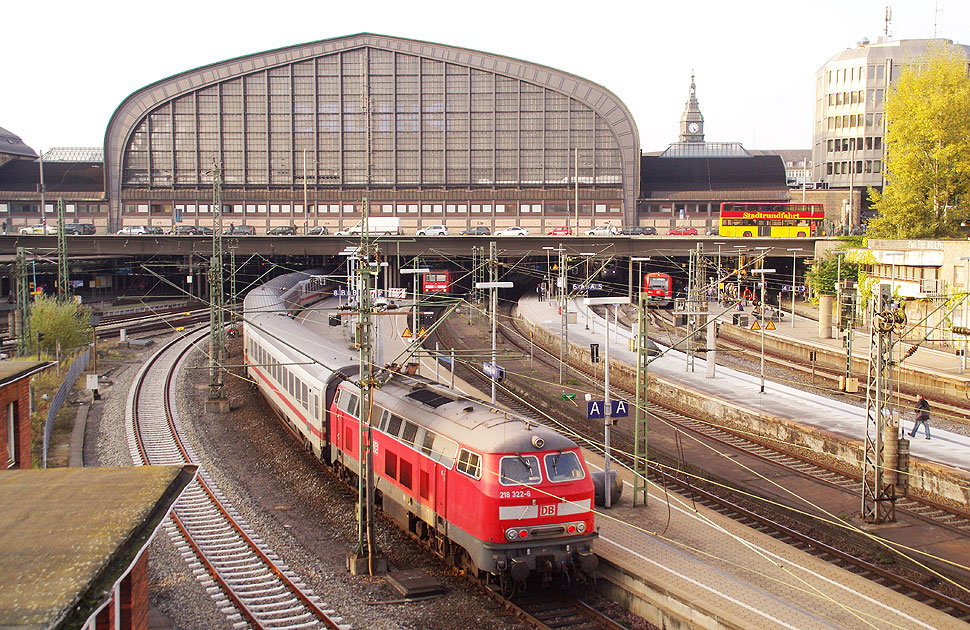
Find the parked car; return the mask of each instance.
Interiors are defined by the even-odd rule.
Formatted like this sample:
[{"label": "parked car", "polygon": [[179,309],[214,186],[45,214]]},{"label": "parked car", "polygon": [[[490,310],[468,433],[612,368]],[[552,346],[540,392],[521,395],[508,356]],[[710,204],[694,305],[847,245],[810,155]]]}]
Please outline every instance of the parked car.
[{"label": "parked car", "polygon": [[596,226],[586,232],[587,235],[598,236],[612,236],[618,234],[618,229],[609,223]]},{"label": "parked car", "polygon": [[297,235],[297,228],[291,225],[289,226],[279,226],[269,229],[266,234],[270,236],[293,235]]},{"label": "parked car", "polygon": [[175,225],[169,233],[175,235],[199,235],[200,232],[197,226],[191,225]]},{"label": "parked car", "polygon": [[684,235],[697,236],[699,231],[694,227],[678,227],[668,231],[667,235]]},{"label": "parked car", "polygon": [[213,235],[213,232],[212,228],[203,226],[198,226],[198,231],[199,235],[209,235],[209,236]]},{"label": "parked car", "polygon": [[498,236],[528,236],[529,234],[528,230],[519,226],[511,226],[497,231],[496,234]]},{"label": "parked car", "polygon": [[567,226],[557,226],[548,230],[546,233],[547,236],[561,236],[559,235],[571,236],[573,233],[571,228]]},{"label": "parked car", "polygon": [[446,225],[431,225],[417,230],[416,235],[419,236],[445,236],[449,235],[449,231]]},{"label": "parked car", "polygon": [[657,231],[655,227],[651,226],[626,226],[620,232],[621,235],[657,235]]},{"label": "parked car", "polygon": [[461,235],[490,235],[492,230],[487,226],[472,226],[461,232]]},{"label": "parked car", "polygon": [[50,235],[58,233],[55,225],[43,224],[37,224],[26,227],[20,229],[20,235],[31,235],[42,234]]},{"label": "parked car", "polygon": [[117,235],[146,235],[150,233],[148,227],[143,225],[130,225],[123,227],[117,231]]},{"label": "parked car", "polygon": [[229,226],[223,228],[223,235],[242,236],[255,235],[255,229],[253,226],[245,225],[236,225],[232,224]]},{"label": "parked car", "polygon": [[315,226],[309,230],[308,235],[315,236],[327,235],[329,234],[328,230],[326,226]]},{"label": "parked car", "polygon": [[64,229],[66,235],[92,235],[96,233],[95,225],[87,223],[68,223],[70,224],[65,224]]},{"label": "parked car", "polygon": [[710,235],[717,236],[719,235],[719,227],[715,226],[707,231],[706,234],[710,236]]},{"label": "parked car", "polygon": [[164,230],[158,226],[147,226],[147,234],[152,235],[159,235],[164,234]]}]

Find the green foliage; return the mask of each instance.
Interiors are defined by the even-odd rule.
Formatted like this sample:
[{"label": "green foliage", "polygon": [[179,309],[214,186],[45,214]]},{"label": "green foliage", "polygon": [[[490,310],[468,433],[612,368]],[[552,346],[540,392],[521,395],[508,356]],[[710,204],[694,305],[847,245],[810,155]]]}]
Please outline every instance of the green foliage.
[{"label": "green foliage", "polygon": [[[833,251],[821,258],[816,260],[807,274],[807,283],[811,287],[813,295],[836,295],[837,291],[836,286],[839,279],[858,281],[860,266],[858,262],[849,261],[847,255],[839,256]],[[839,257],[843,258],[840,271],[839,267]]]},{"label": "green foliage", "polygon": [[37,353],[38,333],[42,333],[44,338],[40,343],[41,353],[50,356],[55,354],[58,341],[60,342],[61,352],[65,355],[87,344],[91,340],[92,330],[89,320],[90,313],[79,304],[75,302],[59,303],[55,298],[41,295],[31,305],[29,328],[31,332],[29,344],[31,353]]},{"label": "green foliage", "polygon": [[867,235],[871,238],[909,239],[950,237],[958,234],[961,221],[970,217],[970,81],[967,58],[955,49],[940,47],[916,64],[905,69],[886,99],[886,184],[883,194],[871,188],[868,196],[880,215],[867,224]]}]

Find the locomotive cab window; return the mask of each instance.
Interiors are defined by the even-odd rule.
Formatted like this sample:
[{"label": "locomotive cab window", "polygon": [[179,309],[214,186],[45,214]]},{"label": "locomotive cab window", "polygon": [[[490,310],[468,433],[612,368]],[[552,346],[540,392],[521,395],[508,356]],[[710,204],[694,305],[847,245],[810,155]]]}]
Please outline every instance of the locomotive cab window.
[{"label": "locomotive cab window", "polygon": [[547,478],[552,482],[558,482],[578,480],[584,478],[584,471],[580,463],[578,458],[574,452],[562,452],[546,454],[544,458],[546,473]]},{"label": "locomotive cab window", "polygon": [[459,453],[457,469],[461,472],[476,479],[480,479],[481,473],[480,456],[463,448]]},{"label": "locomotive cab window", "polygon": [[399,435],[402,424],[402,420],[400,416],[395,415],[391,415],[390,421],[389,421],[387,429],[387,433],[392,436],[396,437]]},{"label": "locomotive cab window", "polygon": [[345,412],[355,417],[358,415],[358,409],[359,399],[358,395],[349,392],[345,390],[341,392],[341,395],[339,401],[339,408]]},{"label": "locomotive cab window", "polygon": [[499,476],[500,482],[504,485],[535,484],[541,482],[541,475],[539,469],[539,461],[537,457],[532,455],[525,456],[517,455],[509,457],[503,457],[500,462],[500,472]]}]

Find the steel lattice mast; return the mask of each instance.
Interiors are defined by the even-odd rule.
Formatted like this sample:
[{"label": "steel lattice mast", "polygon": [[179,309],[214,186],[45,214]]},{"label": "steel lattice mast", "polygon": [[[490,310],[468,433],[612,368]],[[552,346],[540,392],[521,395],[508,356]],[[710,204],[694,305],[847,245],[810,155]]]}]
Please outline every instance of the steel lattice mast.
[{"label": "steel lattice mast", "polygon": [[67,252],[67,245],[65,229],[65,207],[63,198],[59,198],[57,205],[57,226],[58,248],[57,252],[58,268],[58,301],[62,303],[70,299],[71,292]]},{"label": "steel lattice mast", "polygon": [[863,463],[862,516],[866,522],[875,523],[895,520],[895,487],[892,481],[887,482],[886,468],[886,421],[891,412],[889,404],[892,388],[891,354],[896,317],[891,308],[891,288],[887,285],[880,285],[878,293],[874,295],[871,306],[870,329],[871,343],[867,385],[865,442]]},{"label": "steel lattice mast", "polygon": [[228,402],[225,397],[222,367],[225,349],[223,277],[222,256],[222,215],[221,192],[222,181],[221,166],[215,162],[212,169],[213,185],[213,203],[214,221],[212,239],[213,246],[208,275],[210,298],[209,374],[209,391],[206,406],[207,411],[223,412],[228,411]]}]

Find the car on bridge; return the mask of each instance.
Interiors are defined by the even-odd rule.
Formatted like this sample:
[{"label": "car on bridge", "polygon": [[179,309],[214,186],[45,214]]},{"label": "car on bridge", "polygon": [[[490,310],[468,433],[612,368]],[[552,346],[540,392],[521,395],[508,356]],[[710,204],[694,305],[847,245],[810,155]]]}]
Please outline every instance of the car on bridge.
[{"label": "car on bridge", "polygon": [[309,230],[307,234],[313,236],[317,236],[328,235],[329,232],[326,226],[315,226]]},{"label": "car on bridge", "polygon": [[496,236],[528,236],[529,234],[528,230],[522,227],[518,226],[512,226],[496,231]]},{"label": "car on bridge", "polygon": [[231,225],[223,229],[223,235],[240,236],[248,236],[255,235],[255,227],[248,225],[237,225],[231,224]]},{"label": "car on bridge", "polygon": [[96,233],[95,225],[87,223],[70,223],[64,225],[64,231],[66,235],[92,235]]},{"label": "car on bridge", "polygon": [[431,225],[417,230],[416,236],[449,236],[449,231],[446,225]]},{"label": "car on bridge", "polygon": [[571,228],[567,226],[557,226],[550,229],[546,232],[546,236],[571,236],[573,233]]},{"label": "car on bridge", "polygon": [[472,226],[461,232],[461,235],[490,235],[491,231],[489,227],[482,225],[477,226]]},{"label": "car on bridge", "polygon": [[596,226],[591,229],[586,231],[586,235],[597,236],[612,236],[618,234],[618,229],[609,223]]},{"label": "car on bridge", "polygon": [[688,227],[680,227],[674,228],[668,231],[667,235],[698,236],[698,230],[694,227],[686,226]]},{"label": "car on bridge", "polygon": [[150,234],[149,228],[144,225],[129,225],[123,227],[117,231],[116,235],[127,235],[131,236],[138,235],[146,235]]},{"label": "car on bridge", "polygon": [[298,232],[296,227],[291,225],[286,226],[281,226],[273,227],[265,233],[269,236],[296,235]]},{"label": "car on bridge", "polygon": [[651,226],[626,226],[620,232],[621,235],[657,235],[657,231],[655,227]]},{"label": "car on bridge", "polygon": [[37,224],[26,227],[20,229],[20,235],[32,235],[41,234],[52,235],[57,234],[57,230],[56,226],[47,224]]}]

